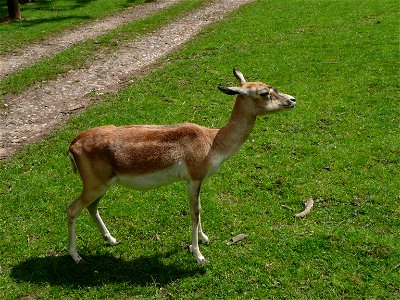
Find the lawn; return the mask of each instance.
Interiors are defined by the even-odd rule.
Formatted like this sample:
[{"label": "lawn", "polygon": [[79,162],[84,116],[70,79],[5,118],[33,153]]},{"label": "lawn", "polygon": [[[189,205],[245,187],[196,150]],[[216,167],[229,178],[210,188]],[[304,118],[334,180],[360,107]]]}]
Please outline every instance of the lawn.
[{"label": "lawn", "polygon": [[[100,18],[129,6],[143,3],[147,0],[50,0],[35,0],[34,2],[20,6],[23,22],[19,20],[1,24],[0,29],[0,52],[9,52],[14,51],[24,45],[44,38],[65,29]],[[0,18],[4,17],[8,15],[6,1],[2,1],[0,5]]]},{"label": "lawn", "polygon": [[[19,94],[34,84],[40,82],[54,79],[59,75],[74,69],[81,68],[95,59],[99,52],[106,53],[110,53],[123,43],[158,28],[206,2],[208,0],[183,0],[178,3],[151,15],[145,18],[130,22],[113,30],[96,37],[72,46],[37,63],[15,72],[9,76],[0,80],[0,103],[3,96],[7,94]],[[18,38],[21,45],[26,45],[29,40],[24,40],[24,35],[19,35],[19,28],[24,22],[19,21],[10,24],[6,24],[4,30],[8,26],[8,34],[14,33]],[[43,36],[54,34],[55,29],[51,27],[41,32]],[[62,24],[63,29],[73,24],[67,19]],[[72,14],[74,10],[67,10],[65,14]],[[35,37],[36,31],[28,37]],[[134,3],[140,3],[144,1],[137,1]],[[5,32],[0,30],[0,35]],[[4,44],[9,46],[9,42]],[[31,30],[36,27],[30,27]]]},{"label": "lawn", "polygon": [[[400,299],[400,171],[399,46],[399,13],[397,1],[312,0],[254,1],[230,15],[228,19],[203,31],[195,40],[168,57],[168,61],[147,76],[134,79],[132,84],[116,94],[105,94],[102,100],[71,120],[46,140],[24,149],[10,160],[1,162],[0,185],[0,298],[7,299],[307,299]],[[223,165],[220,172],[207,180],[202,191],[202,222],[212,243],[200,246],[203,254],[212,263],[200,267],[187,249],[190,239],[190,217],[188,213],[186,184],[178,183],[145,193],[114,186],[102,200],[100,212],[113,235],[123,241],[117,247],[106,247],[87,212],[77,219],[78,250],[86,263],[76,266],[67,255],[67,228],[65,206],[80,193],[81,184],[78,176],[73,173],[66,155],[69,143],[82,129],[105,124],[118,125],[136,123],[174,124],[188,121],[211,127],[222,127],[228,119],[235,97],[222,94],[216,89],[217,85],[236,85],[231,67],[239,68],[250,81],[263,81],[297,98],[297,108],[291,111],[259,118],[253,132],[241,151]],[[316,201],[312,212],[302,220],[292,216],[303,209],[302,200],[310,197]],[[225,245],[230,237],[244,232],[250,237],[235,245]]]}]

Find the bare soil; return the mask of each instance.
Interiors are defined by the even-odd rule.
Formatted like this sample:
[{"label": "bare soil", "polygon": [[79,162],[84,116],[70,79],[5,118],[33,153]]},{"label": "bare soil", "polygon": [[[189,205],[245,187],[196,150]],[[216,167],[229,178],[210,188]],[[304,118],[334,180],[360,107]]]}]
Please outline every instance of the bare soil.
[{"label": "bare soil", "polygon": [[[253,0],[217,0],[189,13],[185,16],[151,33],[126,43],[120,44],[118,50],[111,54],[107,53],[97,53],[97,59],[89,64],[85,68],[71,71],[54,80],[38,84],[30,88],[18,96],[9,96],[5,99],[6,109],[0,110],[0,159],[5,159],[11,156],[16,150],[49,134],[61,123],[65,121],[72,113],[84,109],[90,102],[92,98],[85,96],[91,93],[115,92],[126,84],[129,78],[136,74],[148,72],[155,63],[191,39],[200,31],[210,24],[222,20],[226,14]],[[63,35],[64,48],[50,47],[54,42],[53,38],[31,47],[33,49],[46,49],[42,52],[34,54],[35,58],[31,59],[31,55],[17,57],[14,61],[15,66],[22,67],[34,62],[38,55],[42,57],[63,49],[82,40],[77,41],[75,37],[80,35],[73,32],[68,32]],[[158,1],[158,6],[153,6],[153,10],[147,10],[142,7],[137,8],[142,11],[142,17],[176,2],[176,0]],[[115,24],[109,27],[96,23],[99,28],[115,28]],[[111,22],[112,17],[97,22]],[[92,34],[85,38],[96,36]],[[75,29],[79,32],[83,29]]]}]

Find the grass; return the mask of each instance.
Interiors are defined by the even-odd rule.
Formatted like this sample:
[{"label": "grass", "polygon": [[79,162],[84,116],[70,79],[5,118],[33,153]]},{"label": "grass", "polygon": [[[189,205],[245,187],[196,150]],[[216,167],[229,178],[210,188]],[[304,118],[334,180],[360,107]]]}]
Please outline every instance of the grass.
[{"label": "grass", "polygon": [[[0,97],[9,94],[19,94],[35,83],[55,79],[58,75],[63,74],[73,69],[81,68],[86,64],[96,59],[96,56],[100,51],[104,53],[110,53],[123,43],[127,41],[156,29],[176,18],[188,11],[201,5],[206,0],[186,0],[142,19],[137,20],[110,31],[105,34],[99,36],[80,43],[56,54],[37,63],[14,73],[0,81]],[[17,34],[16,30],[13,31]]]},{"label": "grass", "polygon": [[[0,185],[0,298],[60,299],[137,299],[166,298],[193,299],[396,299],[400,297],[399,235],[400,217],[399,171],[400,153],[398,94],[399,89],[398,10],[396,1],[321,1],[256,1],[232,14],[228,20],[209,28],[183,49],[169,57],[169,63],[114,95],[106,95],[102,102],[91,107],[47,139],[24,150],[8,161],[1,162]],[[80,131],[88,127],[109,124],[149,123],[170,124],[188,121],[219,128],[227,121],[234,99],[218,92],[215,85],[236,85],[230,70],[234,65],[250,80],[264,81],[296,97],[298,105],[294,111],[259,118],[252,134],[242,150],[222,166],[220,173],[206,181],[202,191],[203,225],[211,240],[210,246],[201,246],[202,252],[212,263],[205,267],[198,266],[185,248],[190,240],[190,225],[185,184],[179,183],[148,192],[131,191],[114,186],[102,200],[101,213],[112,233],[124,242],[116,247],[105,247],[88,215],[83,213],[78,220],[78,250],[87,263],[76,267],[67,256],[67,234],[65,207],[81,190],[79,178],[72,173],[65,154],[70,140]],[[315,206],[311,214],[301,220],[293,218],[293,213],[302,210],[302,199],[314,197]],[[246,232],[250,237],[236,245],[227,247],[226,242],[231,236]]]},{"label": "grass", "polygon": [[[0,52],[11,52],[25,45],[39,40],[63,30],[107,15],[127,7],[145,2],[147,0],[98,0],[94,1],[88,0],[36,0],[35,2],[20,6],[23,19],[22,21],[14,21],[0,25]],[[0,17],[7,16],[7,6],[4,0],[0,6]]]}]

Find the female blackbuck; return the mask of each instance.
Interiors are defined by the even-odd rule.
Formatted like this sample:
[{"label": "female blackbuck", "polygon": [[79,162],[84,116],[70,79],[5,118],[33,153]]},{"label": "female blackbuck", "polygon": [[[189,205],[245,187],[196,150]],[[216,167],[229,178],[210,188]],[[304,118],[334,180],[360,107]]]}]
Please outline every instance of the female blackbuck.
[{"label": "female blackbuck", "polygon": [[200,217],[200,189],[203,182],[207,177],[217,172],[221,164],[238,150],[248,137],[253,127],[257,116],[294,108],[295,104],[295,98],[289,95],[278,92],[275,88],[260,82],[251,82],[247,83],[242,73],[234,69],[234,75],[240,82],[240,87],[217,87],[224,93],[230,95],[238,95],[228,124],[220,129],[212,129],[189,123],[172,126],[148,125],[137,125],[117,127],[111,125],[89,129],[79,134],[70,145],[69,152],[74,168],[78,170],[83,183],[83,192],[67,207],[69,238],[69,253],[75,262],[79,263],[81,259],[77,252],[75,226],[77,217],[83,209],[87,208],[107,242],[112,245],[120,243],[110,233],[103,222],[97,209],[100,199],[114,181],[134,189],[149,189],[177,181],[186,181],[188,185],[189,200],[192,223],[192,239],[191,250],[199,263],[203,264],[208,262],[199,251],[198,240],[199,235],[203,243],[208,243],[208,238],[203,232]]}]

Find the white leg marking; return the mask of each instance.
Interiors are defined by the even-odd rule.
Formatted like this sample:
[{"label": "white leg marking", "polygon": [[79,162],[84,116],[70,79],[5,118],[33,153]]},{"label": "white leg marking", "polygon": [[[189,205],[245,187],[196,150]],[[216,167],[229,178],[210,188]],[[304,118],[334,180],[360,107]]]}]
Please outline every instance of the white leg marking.
[{"label": "white leg marking", "polygon": [[203,244],[207,244],[209,243],[209,239],[208,236],[203,233],[201,221],[200,214],[199,215],[199,219],[198,232],[202,241]]},{"label": "white leg marking", "polygon": [[98,211],[98,206],[100,199],[100,198],[97,200],[92,204],[88,207],[88,211],[98,227],[107,243],[111,245],[116,245],[120,243],[120,242],[111,235],[102,219],[101,218]]},{"label": "white leg marking", "polygon": [[78,212],[73,211],[72,206],[74,202],[69,205],[69,206],[67,210],[68,218],[68,223],[69,243],[69,253],[72,258],[75,262],[76,263],[82,262],[82,258],[78,255],[76,245],[76,229],[75,231],[76,225],[76,218],[78,214],[79,216],[80,210],[76,211]]},{"label": "white leg marking", "polygon": [[192,243],[190,248],[196,259],[198,263],[203,264],[207,264],[209,261],[204,258],[199,249],[198,240],[198,235],[200,231],[202,239],[204,238],[209,239],[202,233],[202,229],[200,223],[200,201],[199,192],[200,194],[201,181],[189,181],[189,196],[190,210],[192,221]]}]

